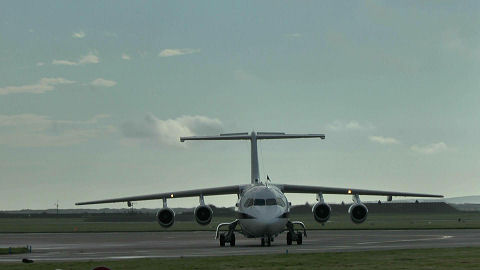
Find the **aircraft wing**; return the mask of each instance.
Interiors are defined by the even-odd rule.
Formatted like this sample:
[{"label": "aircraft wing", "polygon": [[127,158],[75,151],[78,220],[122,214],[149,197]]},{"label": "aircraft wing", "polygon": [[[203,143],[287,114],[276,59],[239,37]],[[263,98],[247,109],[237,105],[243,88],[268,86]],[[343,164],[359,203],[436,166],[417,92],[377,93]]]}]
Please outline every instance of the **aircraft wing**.
[{"label": "aircraft wing", "polygon": [[216,195],[240,194],[243,186],[241,185],[236,185],[232,186],[229,186],[210,188],[190,190],[180,191],[175,192],[161,193],[145,195],[124,197],[110,199],[91,201],[83,202],[79,202],[74,205],[77,205],[100,204],[104,203],[127,202],[149,200],[153,200],[167,198],[169,199],[172,198],[193,197],[203,195],[203,196]]},{"label": "aircraft wing", "polygon": [[316,194],[314,193],[331,194],[359,195],[374,195],[385,196],[418,197],[428,197],[443,198],[443,195],[428,194],[420,193],[411,193],[391,191],[370,190],[364,189],[345,188],[327,187],[317,186],[295,185],[283,184],[285,185],[275,185],[278,187],[285,193],[309,193]]}]

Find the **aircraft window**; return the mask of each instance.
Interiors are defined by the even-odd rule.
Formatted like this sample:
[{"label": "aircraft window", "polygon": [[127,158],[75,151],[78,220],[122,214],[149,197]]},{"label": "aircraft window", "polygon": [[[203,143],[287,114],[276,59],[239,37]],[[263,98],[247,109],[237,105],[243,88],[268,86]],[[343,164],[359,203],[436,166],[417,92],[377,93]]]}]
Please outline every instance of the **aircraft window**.
[{"label": "aircraft window", "polygon": [[257,206],[264,206],[265,204],[265,200],[263,199],[255,199],[254,201],[254,205]]},{"label": "aircraft window", "polygon": [[270,199],[266,199],[266,205],[272,206],[270,205],[276,205],[277,203],[276,199],[272,198]]},{"label": "aircraft window", "polygon": [[284,207],[285,207],[285,202],[280,198],[276,198],[276,201],[277,205]]},{"label": "aircraft window", "polygon": [[252,206],[253,204],[253,200],[254,199],[250,198],[249,199],[248,198],[244,204],[244,208],[245,207],[247,208]]}]

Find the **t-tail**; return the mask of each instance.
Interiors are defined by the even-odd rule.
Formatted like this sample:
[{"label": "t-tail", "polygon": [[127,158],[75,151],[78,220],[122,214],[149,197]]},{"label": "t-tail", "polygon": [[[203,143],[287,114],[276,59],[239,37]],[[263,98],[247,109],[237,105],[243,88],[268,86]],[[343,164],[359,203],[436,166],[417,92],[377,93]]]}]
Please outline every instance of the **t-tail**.
[{"label": "t-tail", "polygon": [[248,132],[240,133],[233,133],[221,134],[218,136],[203,136],[181,137],[180,140],[182,142],[189,140],[250,140],[251,146],[251,184],[258,184],[260,180],[259,166],[258,157],[257,144],[257,140],[268,139],[282,139],[305,138],[318,138],[325,139],[325,134],[288,134],[280,132],[257,132],[253,131],[249,134]]}]

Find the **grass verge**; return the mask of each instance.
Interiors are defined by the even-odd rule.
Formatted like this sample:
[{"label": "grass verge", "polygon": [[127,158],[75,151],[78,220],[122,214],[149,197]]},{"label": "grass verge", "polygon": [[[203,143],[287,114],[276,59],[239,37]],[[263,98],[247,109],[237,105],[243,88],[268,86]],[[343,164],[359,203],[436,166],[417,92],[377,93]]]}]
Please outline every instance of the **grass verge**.
[{"label": "grass verge", "polygon": [[167,269],[245,269],[331,269],[335,270],[350,269],[366,270],[379,269],[388,269],[392,270],[401,269],[425,269],[448,270],[477,269],[480,265],[480,248],[447,248],[443,249],[422,249],[374,251],[331,253],[297,254],[287,254],[219,257],[185,258],[163,259],[141,259],[114,261],[78,262],[61,262],[35,263],[27,265],[19,263],[13,264],[0,264],[0,269],[11,270],[23,270],[27,269],[44,270],[58,269],[71,270],[83,270],[92,269],[98,266],[106,266],[114,270],[125,270],[136,269],[140,270]]}]

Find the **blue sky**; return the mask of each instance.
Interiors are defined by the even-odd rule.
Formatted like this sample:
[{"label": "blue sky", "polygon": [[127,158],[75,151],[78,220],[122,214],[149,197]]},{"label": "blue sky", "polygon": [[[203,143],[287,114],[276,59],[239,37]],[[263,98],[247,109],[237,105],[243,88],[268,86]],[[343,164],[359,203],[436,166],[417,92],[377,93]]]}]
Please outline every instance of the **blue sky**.
[{"label": "blue sky", "polygon": [[[480,108],[480,36],[479,3],[475,1],[355,1],[236,1],[197,2],[193,1],[93,1],[89,2],[45,1],[7,1],[0,3],[0,176],[2,209],[49,208],[59,199],[61,207],[71,207],[77,201],[249,182],[249,147],[247,142],[198,142],[182,145],[176,139],[182,135],[209,135],[221,132],[270,131],[325,133],[327,140],[261,141],[260,166],[263,178],[268,173],[274,182],[439,193],[449,196],[476,195],[480,193]],[[224,206],[234,205],[235,196],[208,197],[208,202]],[[314,201],[314,195],[290,195],[293,204]],[[170,206],[194,206],[198,198],[173,200]],[[158,207],[161,202],[141,202],[137,207]],[[328,196],[327,201],[351,200],[346,197]],[[108,207],[124,207],[120,203]]]}]

